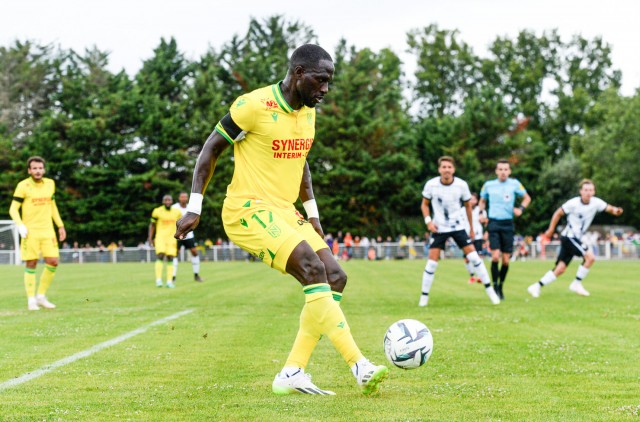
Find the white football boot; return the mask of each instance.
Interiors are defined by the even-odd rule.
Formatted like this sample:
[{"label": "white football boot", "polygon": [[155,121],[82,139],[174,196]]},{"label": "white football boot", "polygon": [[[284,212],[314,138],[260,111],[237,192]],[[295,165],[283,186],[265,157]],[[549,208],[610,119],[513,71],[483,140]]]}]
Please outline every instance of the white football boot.
[{"label": "white football boot", "polygon": [[528,287],[527,290],[530,295],[534,298],[538,298],[540,296],[541,290],[541,286],[538,281]]},{"label": "white football boot", "polygon": [[353,373],[356,377],[358,384],[361,386],[363,395],[370,395],[376,393],[379,389],[380,384],[388,377],[389,371],[387,367],[382,365],[375,365],[365,359],[358,362],[351,368]]},{"label": "white football boot", "polygon": [[491,285],[489,285],[489,286],[485,288],[485,290],[493,305],[499,305],[501,301],[499,297]]},{"label": "white football boot", "polygon": [[428,305],[429,297],[428,295],[421,295],[418,306],[423,307],[427,306]]},{"label": "white football boot", "polygon": [[38,305],[47,309],[55,309],[56,305],[52,303],[47,300],[46,296],[42,295],[37,295],[36,298],[37,305]]},{"label": "white football boot", "polygon": [[312,383],[310,374],[305,373],[303,369],[300,367],[298,371],[290,375],[283,372],[279,373],[276,375],[272,384],[272,391],[277,395],[300,394],[323,395],[335,395],[334,392],[327,390],[322,390]]},{"label": "white football boot", "polygon": [[35,297],[28,297],[28,310],[32,311],[39,310],[40,310],[40,307],[38,305]]},{"label": "white football boot", "polygon": [[581,282],[574,281],[570,284],[569,289],[579,295],[584,296],[590,296],[590,294],[583,286]]}]

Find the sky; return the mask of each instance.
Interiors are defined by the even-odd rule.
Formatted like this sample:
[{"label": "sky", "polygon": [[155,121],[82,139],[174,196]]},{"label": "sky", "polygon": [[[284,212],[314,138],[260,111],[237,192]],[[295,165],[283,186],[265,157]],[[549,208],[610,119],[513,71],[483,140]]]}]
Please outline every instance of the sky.
[{"label": "sky", "polygon": [[196,60],[211,47],[218,49],[235,35],[244,35],[251,18],[262,20],[275,15],[282,15],[288,20],[297,20],[311,27],[318,37],[319,44],[332,53],[341,38],[358,48],[368,47],[375,51],[389,47],[407,63],[404,71],[411,71],[411,57],[406,54],[406,34],[409,30],[423,28],[434,23],[442,29],[458,29],[460,40],[469,44],[477,55],[484,56],[488,45],[498,36],[514,36],[523,29],[534,30],[538,36],[545,30],[557,29],[565,42],[578,33],[589,40],[599,35],[613,47],[613,67],[622,70],[622,94],[631,96],[640,85],[640,55],[637,44],[640,39],[640,0],[448,0],[327,0],[315,2],[277,2],[265,0],[184,0],[178,1],[148,0],[112,0],[99,2],[88,0],[9,0],[0,7],[0,46],[8,47],[16,40],[58,45],[62,48],[80,51],[95,46],[102,51],[109,51],[110,70],[118,71],[124,68],[131,76],[139,70],[144,60],[150,58],[161,37],[175,37],[180,50],[189,58]]}]

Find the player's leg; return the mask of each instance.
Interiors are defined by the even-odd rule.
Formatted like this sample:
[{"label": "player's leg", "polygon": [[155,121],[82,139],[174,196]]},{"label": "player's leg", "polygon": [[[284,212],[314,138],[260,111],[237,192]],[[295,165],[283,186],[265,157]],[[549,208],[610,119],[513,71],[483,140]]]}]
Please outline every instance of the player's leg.
[{"label": "player's leg", "polygon": [[[468,237],[465,231],[456,232],[454,239],[463,252],[466,258],[473,267],[475,274],[477,274],[485,288],[486,293],[494,305],[500,304],[500,298],[494,290],[491,284],[487,270],[483,260],[479,256],[473,244]],[[470,242],[468,244],[466,239]]]},{"label": "player's leg", "polygon": [[418,306],[423,307],[428,305],[430,290],[433,283],[438,265],[438,261],[442,250],[448,237],[440,234],[433,234],[434,240],[429,249],[428,259],[422,274],[421,293]]},{"label": "player's leg", "polygon": [[329,285],[326,279],[326,271],[323,263],[307,242],[303,241],[292,252],[287,262],[286,271],[293,276],[302,284],[305,295],[305,304],[301,317],[301,328],[311,333],[319,333],[328,337],[351,369],[357,381],[362,386],[364,394],[370,394],[377,391],[380,383],[388,376],[388,368],[374,365],[363,356],[351,334],[350,328],[341,309],[333,298]]},{"label": "player's leg", "polygon": [[579,249],[582,254],[583,258],[583,262],[579,267],[576,274],[575,278],[570,285],[569,289],[579,295],[584,296],[590,296],[590,293],[583,287],[582,282],[587,276],[590,268],[595,261],[595,256],[591,250],[590,250],[584,245],[580,243],[575,245],[577,249],[579,245]]},{"label": "player's leg", "polygon": [[191,239],[193,241],[192,245],[189,250],[190,250],[191,256],[192,268],[194,276],[194,281],[198,282],[202,282],[204,280],[200,276],[200,257],[194,241],[195,240]]},{"label": "player's leg", "polygon": [[501,244],[502,237],[496,222],[490,220],[488,227],[489,235],[489,243],[491,251],[491,277],[494,289],[500,297],[500,272],[499,267]]},{"label": "player's leg", "polygon": [[172,277],[173,277],[174,271],[173,264],[175,256],[176,255],[171,255],[167,252],[166,259],[167,264],[166,271],[166,280],[167,280],[166,284],[167,288],[175,288],[175,284]]},{"label": "player's leg", "polygon": [[500,232],[500,238],[501,248],[500,248],[502,264],[500,268],[499,279],[499,288],[497,292],[501,300],[504,300],[504,285],[509,268],[510,258],[513,252],[514,231],[512,222],[504,222],[503,225],[504,226]]},{"label": "player's leg", "polygon": [[557,279],[560,275],[564,273],[577,251],[567,237],[561,237],[561,245],[557,260],[554,269],[547,272],[543,276],[538,282],[534,283],[527,288],[527,290],[532,297],[536,298],[540,296],[542,287],[549,285]]},{"label": "player's leg", "polygon": [[[173,259],[173,274],[171,280],[175,283],[177,277],[177,273],[179,262],[178,254],[176,254],[176,255]],[[178,243],[178,251],[180,251],[182,247],[183,243],[183,240],[179,240]]]},{"label": "player's leg", "polygon": [[53,303],[49,302],[46,297],[46,293],[50,286],[56,273],[59,261],[59,254],[58,241],[56,235],[51,233],[51,237],[41,239],[41,248],[42,254],[45,259],[45,267],[40,278],[36,296],[37,305],[50,309],[57,307]]},{"label": "player's leg", "polygon": [[37,259],[25,261],[24,283],[27,296],[28,300],[28,310],[38,310],[40,309],[37,303],[36,298],[36,273]]},{"label": "player's leg", "polygon": [[155,264],[155,271],[156,287],[163,287],[162,270],[163,272],[165,254],[164,250],[166,245],[160,243],[159,239],[156,239],[155,244],[156,259]]},{"label": "player's leg", "polygon": [[40,244],[38,240],[32,236],[27,236],[29,237],[21,239],[21,254],[22,258],[25,262],[25,269],[23,279],[28,302],[28,310],[39,310],[36,299],[36,268],[40,252]]}]

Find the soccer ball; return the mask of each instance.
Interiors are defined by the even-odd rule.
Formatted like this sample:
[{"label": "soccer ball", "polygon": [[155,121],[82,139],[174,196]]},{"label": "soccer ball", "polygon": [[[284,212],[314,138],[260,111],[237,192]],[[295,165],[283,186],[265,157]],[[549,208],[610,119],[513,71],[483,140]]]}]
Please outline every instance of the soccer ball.
[{"label": "soccer ball", "polygon": [[384,338],[384,348],[385,354],[390,363],[402,369],[414,369],[419,367],[426,363],[432,353],[433,347],[433,338],[431,333],[427,327],[422,323],[416,320],[410,319],[403,319],[392,324],[387,331]]}]

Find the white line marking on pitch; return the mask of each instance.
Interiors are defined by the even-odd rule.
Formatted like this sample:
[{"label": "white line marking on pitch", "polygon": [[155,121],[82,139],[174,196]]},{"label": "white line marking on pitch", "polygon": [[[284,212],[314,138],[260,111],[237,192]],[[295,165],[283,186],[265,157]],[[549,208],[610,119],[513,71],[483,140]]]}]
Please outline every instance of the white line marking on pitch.
[{"label": "white line marking on pitch", "polygon": [[145,332],[152,327],[178,318],[192,312],[192,309],[188,309],[161,319],[122,335],[115,338],[96,345],[90,348],[42,367],[34,371],[4,382],[0,384],[0,391],[13,387],[41,376],[58,368],[74,362],[81,359],[89,356],[101,350],[117,344],[137,335]]}]

